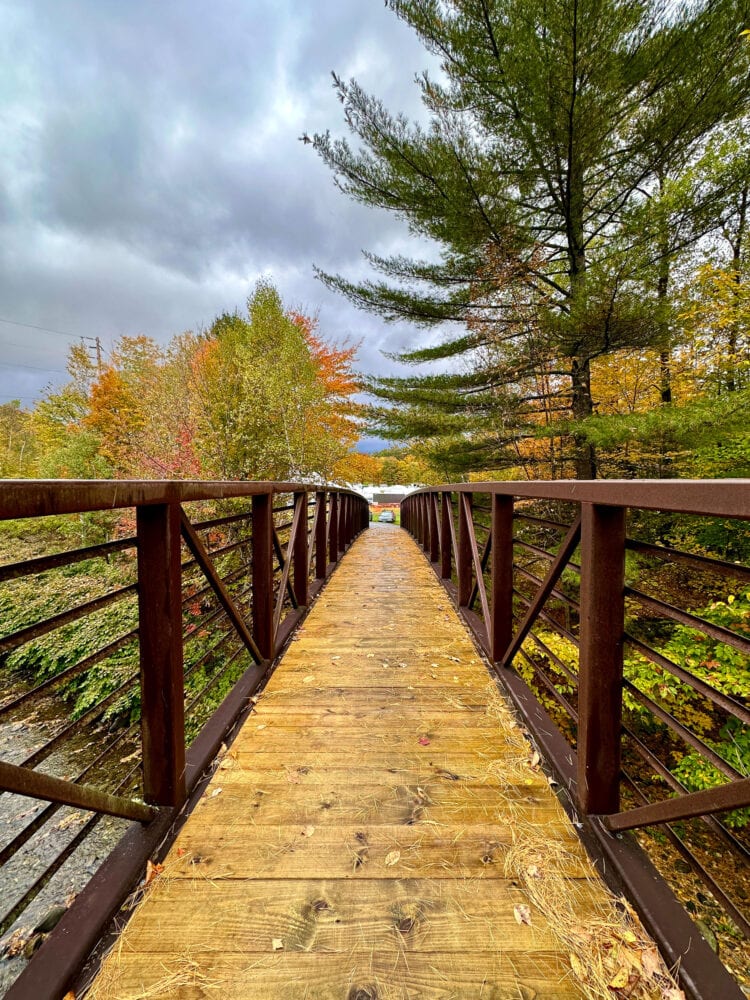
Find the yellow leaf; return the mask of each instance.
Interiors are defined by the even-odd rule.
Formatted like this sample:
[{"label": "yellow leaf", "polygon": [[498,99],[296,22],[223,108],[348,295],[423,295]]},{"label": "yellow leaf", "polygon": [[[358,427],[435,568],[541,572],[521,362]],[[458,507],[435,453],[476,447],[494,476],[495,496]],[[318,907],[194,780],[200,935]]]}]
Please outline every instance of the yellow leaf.
[{"label": "yellow leaf", "polygon": [[609,983],[610,988],[619,989],[626,987],[628,985],[629,977],[629,972],[627,968],[622,965],[618,970],[615,975]]},{"label": "yellow leaf", "polygon": [[400,859],[400,851],[395,850],[388,853],[386,857],[384,862],[386,866],[393,866],[397,864]]},{"label": "yellow leaf", "polygon": [[570,953],[569,958],[571,967],[576,977],[584,983],[587,979],[586,969],[583,964],[576,954]]}]

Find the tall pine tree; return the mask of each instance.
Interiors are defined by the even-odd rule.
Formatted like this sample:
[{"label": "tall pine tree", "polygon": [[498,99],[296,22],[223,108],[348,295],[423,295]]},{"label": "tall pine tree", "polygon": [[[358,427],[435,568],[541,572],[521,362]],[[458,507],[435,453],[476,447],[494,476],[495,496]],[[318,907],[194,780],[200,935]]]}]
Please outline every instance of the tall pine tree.
[{"label": "tall pine tree", "polygon": [[[407,319],[427,326],[457,321],[462,328],[439,345],[400,355],[409,363],[451,358],[465,373],[373,381],[371,388],[387,404],[378,410],[379,430],[390,437],[437,437],[444,465],[455,468],[509,464],[519,439],[532,435],[544,409],[566,408],[578,422],[592,414],[591,361],[601,354],[665,341],[664,304],[635,266],[642,259],[643,227],[637,220],[657,212],[663,180],[676,165],[689,164],[715,129],[742,114],[749,93],[747,48],[739,34],[747,24],[748,0],[711,0],[678,4],[661,0],[390,0],[389,5],[441,59],[442,79],[417,78],[430,123],[422,127],[393,114],[355,83],[334,79],[348,125],[359,143],[317,134],[313,143],[344,191],[365,204],[390,210],[405,219],[414,233],[435,241],[439,253],[433,261],[366,255],[380,277],[353,284],[343,276],[320,273],[325,283],[387,319]],[[574,469],[580,479],[596,476],[595,449],[585,437],[574,437]],[[704,187],[688,228],[691,241],[716,224],[705,209],[717,192]],[[662,228],[650,257],[667,259],[687,234]]]}]

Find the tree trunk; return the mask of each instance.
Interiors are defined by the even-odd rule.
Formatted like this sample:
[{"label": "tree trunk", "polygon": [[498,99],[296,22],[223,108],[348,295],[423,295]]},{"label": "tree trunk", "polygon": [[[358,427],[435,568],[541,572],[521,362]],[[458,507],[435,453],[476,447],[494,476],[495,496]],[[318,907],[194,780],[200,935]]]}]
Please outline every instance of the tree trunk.
[{"label": "tree trunk", "polygon": [[[590,359],[586,357],[582,359],[573,359],[571,369],[572,391],[572,404],[573,416],[576,421],[585,419],[593,414],[593,405],[591,393],[591,378]],[[575,450],[575,473],[577,479],[592,480],[597,476],[596,456],[594,446],[581,435],[573,434]]]},{"label": "tree trunk", "polygon": [[[735,240],[732,245],[732,266],[735,289],[735,298],[739,306],[739,297],[742,278],[742,251],[748,213],[748,198],[750,191],[746,186],[741,193],[737,231]],[[739,321],[735,319],[729,326],[728,337],[729,364],[727,374],[726,387],[729,392],[735,391],[737,387],[734,373],[737,360],[736,355],[739,336]]]}]

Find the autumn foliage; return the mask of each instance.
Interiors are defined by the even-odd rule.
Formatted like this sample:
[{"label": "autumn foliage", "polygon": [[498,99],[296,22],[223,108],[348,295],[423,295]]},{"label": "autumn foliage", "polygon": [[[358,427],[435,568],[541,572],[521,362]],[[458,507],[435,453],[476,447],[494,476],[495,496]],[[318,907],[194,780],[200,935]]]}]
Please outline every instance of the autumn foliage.
[{"label": "autumn foliage", "polygon": [[261,283],[248,301],[247,315],[223,314],[205,332],[179,334],[164,348],[147,336],[120,337],[104,364],[97,364],[79,344],[71,350],[68,365],[71,381],[41,401],[31,413],[7,412],[7,423],[28,438],[23,474],[57,477],[285,479],[319,477],[329,481],[358,439],[356,393],[359,389],[353,367],[357,347],[332,345],[323,337],[314,318],[285,310],[274,287]]}]

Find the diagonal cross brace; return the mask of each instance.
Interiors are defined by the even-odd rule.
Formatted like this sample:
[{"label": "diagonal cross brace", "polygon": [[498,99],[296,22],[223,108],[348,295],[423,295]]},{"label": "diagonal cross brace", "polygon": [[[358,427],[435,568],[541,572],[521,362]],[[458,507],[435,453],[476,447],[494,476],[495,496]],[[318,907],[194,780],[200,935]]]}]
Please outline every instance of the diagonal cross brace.
[{"label": "diagonal cross brace", "polygon": [[522,623],[507,649],[501,658],[501,665],[508,668],[531,628],[539,612],[550,595],[563,571],[579,543],[581,532],[581,519],[580,514],[568,531],[554,560],[538,592],[529,607]]},{"label": "diagonal cross brace", "polygon": [[257,663],[262,663],[264,659],[246,625],[243,617],[218,573],[208,553],[184,511],[181,510],[181,533],[194,558],[204,574],[234,627],[247,648]]}]

